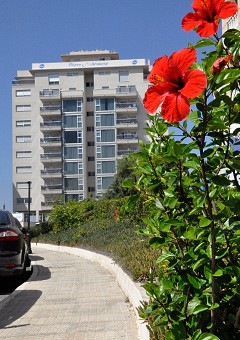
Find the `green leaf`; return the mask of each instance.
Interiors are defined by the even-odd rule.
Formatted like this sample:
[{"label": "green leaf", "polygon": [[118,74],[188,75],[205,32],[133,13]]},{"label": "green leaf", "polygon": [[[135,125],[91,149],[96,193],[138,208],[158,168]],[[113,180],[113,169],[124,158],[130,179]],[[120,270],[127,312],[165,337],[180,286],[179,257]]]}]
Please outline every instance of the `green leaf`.
[{"label": "green leaf", "polygon": [[195,270],[207,262],[207,260],[204,256],[204,258],[199,259],[197,262],[192,265],[192,269]]},{"label": "green leaf", "polygon": [[201,217],[199,222],[199,226],[201,227],[205,227],[211,224],[212,221],[209,219],[205,217]]},{"label": "green leaf", "polygon": [[216,78],[216,84],[221,84],[221,85],[230,83],[236,80],[240,77],[240,74],[239,69],[224,69]]},{"label": "green leaf", "polygon": [[162,204],[158,198],[156,198],[156,207],[161,210],[164,210],[164,208]]},{"label": "green leaf", "polygon": [[222,276],[223,275],[223,271],[220,269],[218,269],[213,275],[213,276],[218,277]]},{"label": "green leaf", "polygon": [[208,310],[208,307],[200,304],[201,305],[196,306],[193,311],[194,316],[195,315],[206,310]]},{"label": "green leaf", "polygon": [[218,175],[214,176],[211,178],[213,183],[220,186],[229,186],[231,182],[223,175]]},{"label": "green leaf", "polygon": [[126,179],[122,182],[122,186],[126,188],[130,188],[133,187],[133,183],[132,179],[126,178],[128,179]]},{"label": "green leaf", "polygon": [[165,238],[155,237],[154,237],[150,239],[149,244],[154,248],[158,248],[163,244],[165,243]]},{"label": "green leaf", "polygon": [[204,333],[197,339],[200,340],[219,340],[221,339],[216,336],[210,333]]},{"label": "green leaf", "polygon": [[199,40],[196,44],[195,43],[193,47],[195,48],[199,48],[213,45],[215,44],[214,41],[210,40],[212,39],[207,38],[205,39],[203,39]]}]

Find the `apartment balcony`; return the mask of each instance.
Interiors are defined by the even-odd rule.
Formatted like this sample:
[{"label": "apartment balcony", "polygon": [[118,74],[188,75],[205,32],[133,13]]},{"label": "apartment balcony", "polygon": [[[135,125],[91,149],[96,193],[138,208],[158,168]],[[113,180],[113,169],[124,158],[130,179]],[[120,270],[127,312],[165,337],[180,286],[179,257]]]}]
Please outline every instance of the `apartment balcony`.
[{"label": "apartment balcony", "polygon": [[230,29],[238,29],[239,22],[239,18],[238,11],[235,15],[230,18],[227,22],[227,28]]},{"label": "apartment balcony", "polygon": [[12,81],[12,85],[35,85],[35,80],[31,80],[25,79],[27,80],[14,80]]},{"label": "apartment balcony", "polygon": [[120,128],[124,128],[129,127],[134,128],[138,128],[138,122],[136,117],[134,118],[121,118],[117,119],[116,124],[117,122],[117,127]]},{"label": "apartment balcony", "polygon": [[39,92],[39,95],[40,99],[42,102],[52,100],[50,101],[58,100],[59,102],[60,98],[60,90],[56,89],[54,90],[43,90]]},{"label": "apartment balcony", "polygon": [[133,132],[134,133],[123,133],[125,132],[122,133],[117,135],[117,144],[138,144],[138,138],[137,134]]},{"label": "apartment balcony", "polygon": [[44,196],[45,192],[47,194],[62,194],[62,188],[63,190],[62,182],[61,184],[47,185],[41,186],[41,191]]},{"label": "apartment balcony", "polygon": [[40,139],[40,146],[44,148],[47,147],[61,147],[62,143],[62,138],[60,137],[45,137]]},{"label": "apartment balcony", "polygon": [[138,150],[136,149],[122,149],[121,151],[121,149],[117,151],[117,157],[120,158],[125,156],[131,154],[138,152]]},{"label": "apartment balcony", "polygon": [[119,98],[136,98],[138,94],[137,93],[136,87],[134,86],[121,86],[116,89],[116,97]]},{"label": "apartment balcony", "polygon": [[42,117],[46,117],[47,118],[61,116],[61,106],[57,105],[56,106],[50,105],[51,106],[47,105],[49,106],[44,106],[40,107],[40,114]]},{"label": "apartment balcony", "polygon": [[62,168],[61,168],[55,167],[57,168],[46,168],[41,170],[41,176],[43,179],[46,178],[61,178],[62,176]]},{"label": "apartment balcony", "polygon": [[62,127],[62,121],[56,121],[58,120],[54,121],[52,120],[50,121],[45,121],[40,123],[40,130],[43,132],[61,131]]},{"label": "apartment balcony", "polygon": [[69,99],[73,98],[77,99],[79,98],[83,98],[84,94],[84,91],[82,90],[71,90],[67,91],[61,91],[61,98],[64,99]]},{"label": "apartment balcony", "polygon": [[117,102],[116,105],[116,111],[117,113],[126,112],[132,112],[136,113],[137,111],[137,103],[135,102]]},{"label": "apartment balcony", "polygon": [[62,152],[46,152],[48,153],[44,153],[40,155],[41,161],[43,163],[58,163],[62,161]]}]

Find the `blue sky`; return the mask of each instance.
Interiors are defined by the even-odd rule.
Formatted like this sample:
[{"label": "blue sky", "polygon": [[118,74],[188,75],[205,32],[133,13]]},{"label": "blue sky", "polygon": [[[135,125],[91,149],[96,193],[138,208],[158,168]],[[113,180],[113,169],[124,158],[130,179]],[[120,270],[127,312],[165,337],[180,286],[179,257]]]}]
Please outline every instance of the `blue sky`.
[{"label": "blue sky", "polygon": [[11,83],[18,70],[31,69],[32,63],[61,61],[60,56],[71,51],[85,50],[106,49],[117,51],[121,59],[138,58],[150,59],[151,63],[157,58],[165,54],[169,55],[175,51],[188,46],[188,42],[195,43],[199,37],[193,32],[187,33],[181,29],[181,21],[184,15],[192,10],[191,6],[192,0],[96,0],[0,0],[0,44],[1,48],[0,69],[0,148],[1,152],[0,175],[0,209],[5,204],[7,209],[12,210],[12,169],[11,100]]}]

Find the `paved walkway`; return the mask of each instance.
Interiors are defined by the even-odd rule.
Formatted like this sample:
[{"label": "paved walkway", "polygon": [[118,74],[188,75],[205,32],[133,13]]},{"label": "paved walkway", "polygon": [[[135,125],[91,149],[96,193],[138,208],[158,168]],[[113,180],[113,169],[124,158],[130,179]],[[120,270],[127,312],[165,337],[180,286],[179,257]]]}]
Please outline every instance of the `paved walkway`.
[{"label": "paved walkway", "polygon": [[30,280],[22,285],[19,290],[0,303],[0,339],[5,340],[93,340],[138,340],[136,321],[135,316],[131,307],[111,273],[96,263],[76,256],[33,247],[32,261],[34,262],[34,271]]}]

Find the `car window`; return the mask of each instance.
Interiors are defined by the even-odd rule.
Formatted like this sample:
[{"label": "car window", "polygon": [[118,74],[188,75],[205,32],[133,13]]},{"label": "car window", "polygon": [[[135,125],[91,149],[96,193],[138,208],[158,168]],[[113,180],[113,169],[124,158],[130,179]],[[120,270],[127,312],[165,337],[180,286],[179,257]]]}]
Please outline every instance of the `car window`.
[{"label": "car window", "polygon": [[9,221],[7,213],[6,213],[2,211],[0,211],[0,225],[8,225],[9,223]]}]

